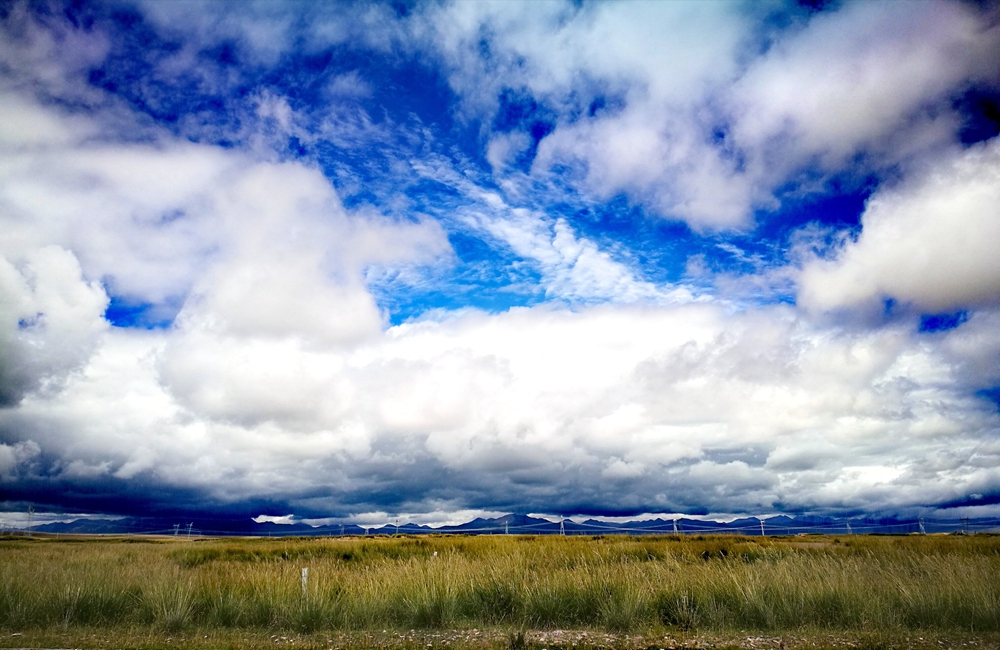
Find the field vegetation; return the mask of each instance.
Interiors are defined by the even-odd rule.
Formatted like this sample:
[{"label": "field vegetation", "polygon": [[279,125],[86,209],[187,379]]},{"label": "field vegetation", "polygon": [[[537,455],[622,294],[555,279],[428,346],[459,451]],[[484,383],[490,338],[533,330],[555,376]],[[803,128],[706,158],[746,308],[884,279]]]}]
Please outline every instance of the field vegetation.
[{"label": "field vegetation", "polygon": [[[191,629],[286,633],[473,628],[508,630],[514,647],[522,630],[590,629],[620,633],[748,632],[778,634],[799,630],[995,634],[1000,631],[1000,536],[955,536],[759,538],[745,537],[481,537],[234,539],[0,539],[0,630],[11,632],[59,629],[148,629],[175,635]],[[301,568],[309,568],[306,589],[302,589]]]}]

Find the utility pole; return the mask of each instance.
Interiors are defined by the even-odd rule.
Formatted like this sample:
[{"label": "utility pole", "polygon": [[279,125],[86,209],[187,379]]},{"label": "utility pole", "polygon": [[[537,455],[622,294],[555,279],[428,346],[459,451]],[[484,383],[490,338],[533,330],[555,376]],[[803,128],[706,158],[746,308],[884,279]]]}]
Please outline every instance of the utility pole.
[{"label": "utility pole", "polygon": [[677,520],[675,517],[672,522],[673,526],[673,532],[674,534],[678,534],[678,525]]},{"label": "utility pole", "polygon": [[761,536],[766,536],[765,531],[765,527],[764,520],[763,518],[759,518],[761,532]]},{"label": "utility pole", "polygon": [[918,521],[918,522],[920,534],[925,535],[926,533],[924,522],[924,518],[919,516]]},{"label": "utility pole", "polygon": [[850,524],[850,520],[848,518],[846,521],[847,530],[847,534],[849,535],[853,535],[853,532]]},{"label": "utility pole", "polygon": [[509,535],[509,532],[508,521],[505,521],[504,523],[505,531],[505,535]]},{"label": "utility pole", "polygon": [[187,538],[190,539],[192,529],[193,525],[193,522],[190,522],[187,527]]},{"label": "utility pole", "polygon": [[345,533],[345,528],[344,524],[341,524],[340,529],[340,536],[343,537]]},{"label": "utility pole", "polygon": [[564,536],[565,534],[565,530],[564,521],[566,520],[561,520],[560,523],[560,535]]},{"label": "utility pole", "polygon": [[178,535],[180,524],[176,522],[173,526],[173,533],[174,537],[177,537]]},{"label": "utility pole", "polygon": [[964,517],[962,518],[961,519],[963,528],[963,532],[964,534],[968,534],[968,525],[969,519],[968,517]]}]

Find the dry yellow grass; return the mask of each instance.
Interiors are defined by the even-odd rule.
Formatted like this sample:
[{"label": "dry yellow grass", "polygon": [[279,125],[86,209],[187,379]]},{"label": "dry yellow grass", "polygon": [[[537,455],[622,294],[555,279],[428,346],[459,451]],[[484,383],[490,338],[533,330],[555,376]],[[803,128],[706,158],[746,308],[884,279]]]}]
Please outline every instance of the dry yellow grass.
[{"label": "dry yellow grass", "polygon": [[[329,630],[352,631],[464,628],[519,629],[599,629],[617,633],[662,631],[783,633],[806,629],[873,633],[887,630],[980,633],[1000,633],[1000,537],[855,537],[812,539],[718,537],[602,538],[485,536],[345,539],[81,540],[0,540],[0,629],[11,631],[63,629],[152,629],[168,635],[194,629],[281,631],[306,634]],[[309,567],[307,593],[300,591],[300,568]]]}]

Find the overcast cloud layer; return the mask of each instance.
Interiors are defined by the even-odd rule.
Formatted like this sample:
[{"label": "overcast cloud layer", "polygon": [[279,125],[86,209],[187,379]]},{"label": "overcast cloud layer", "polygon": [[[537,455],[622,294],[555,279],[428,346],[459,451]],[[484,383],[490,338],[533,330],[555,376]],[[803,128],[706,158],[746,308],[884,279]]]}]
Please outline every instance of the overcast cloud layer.
[{"label": "overcast cloud layer", "polygon": [[988,5],[943,2],[831,3],[820,10],[792,4],[485,2],[399,4],[53,3],[13,3],[0,11],[0,492],[11,510],[31,501],[47,509],[122,514],[172,512],[352,519],[379,513],[446,520],[461,512],[537,512],[561,514],[728,513],[994,512],[1000,491],[1000,14]]}]

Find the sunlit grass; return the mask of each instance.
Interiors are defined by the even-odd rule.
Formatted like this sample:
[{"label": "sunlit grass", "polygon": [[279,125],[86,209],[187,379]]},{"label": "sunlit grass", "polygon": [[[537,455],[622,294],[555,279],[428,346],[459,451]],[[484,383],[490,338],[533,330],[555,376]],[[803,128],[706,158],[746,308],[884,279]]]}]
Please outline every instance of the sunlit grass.
[{"label": "sunlit grass", "polygon": [[[0,540],[0,629],[17,630],[89,626],[100,629],[142,626],[172,634],[186,629],[281,630],[306,634],[324,630],[359,630],[500,627],[512,629],[593,628],[622,633],[654,629],[777,632],[800,629],[859,630],[955,630],[984,633],[1000,631],[1000,537],[941,537],[748,538],[727,536],[686,538],[601,538],[484,536],[344,539],[106,541]],[[305,594],[300,585],[301,567],[310,568]]]}]

